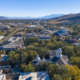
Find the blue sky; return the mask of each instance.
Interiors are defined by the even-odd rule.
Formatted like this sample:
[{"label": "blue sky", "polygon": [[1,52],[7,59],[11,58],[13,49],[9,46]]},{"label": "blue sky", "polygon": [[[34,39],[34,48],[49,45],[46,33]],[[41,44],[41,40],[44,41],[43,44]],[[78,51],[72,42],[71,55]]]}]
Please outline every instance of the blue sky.
[{"label": "blue sky", "polygon": [[28,16],[35,17],[39,17],[52,14],[63,14],[76,13],[80,13],[80,0],[0,0],[0,16],[4,16],[17,17],[24,17]]}]

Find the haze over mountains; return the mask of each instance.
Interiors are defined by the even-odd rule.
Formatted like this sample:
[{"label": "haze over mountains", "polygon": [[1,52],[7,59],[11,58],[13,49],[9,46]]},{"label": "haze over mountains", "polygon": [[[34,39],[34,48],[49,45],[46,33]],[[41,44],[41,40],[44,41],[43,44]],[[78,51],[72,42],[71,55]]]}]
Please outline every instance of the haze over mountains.
[{"label": "haze over mountains", "polygon": [[65,15],[63,14],[51,14],[53,15],[49,15],[41,17],[29,17],[31,16],[25,17],[8,17],[0,16],[0,19],[48,19],[58,17]]}]

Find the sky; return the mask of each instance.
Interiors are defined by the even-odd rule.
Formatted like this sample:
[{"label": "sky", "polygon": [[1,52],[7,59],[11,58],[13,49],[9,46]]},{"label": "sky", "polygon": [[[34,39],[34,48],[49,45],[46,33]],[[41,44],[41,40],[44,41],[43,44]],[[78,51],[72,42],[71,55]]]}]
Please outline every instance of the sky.
[{"label": "sky", "polygon": [[80,13],[80,0],[0,0],[0,16],[16,17],[28,17],[26,16],[35,17],[40,17],[53,14],[65,14],[76,13]]}]

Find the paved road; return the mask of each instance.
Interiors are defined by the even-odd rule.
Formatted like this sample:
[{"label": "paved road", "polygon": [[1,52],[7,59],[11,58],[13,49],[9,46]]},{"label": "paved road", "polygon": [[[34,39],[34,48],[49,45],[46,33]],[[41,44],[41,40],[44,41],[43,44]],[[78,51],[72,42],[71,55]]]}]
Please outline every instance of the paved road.
[{"label": "paved road", "polygon": [[1,45],[4,41],[6,41],[11,37],[15,34],[14,33],[18,31],[19,30],[24,29],[20,27],[13,32],[7,37],[5,37],[5,39],[0,42]]}]

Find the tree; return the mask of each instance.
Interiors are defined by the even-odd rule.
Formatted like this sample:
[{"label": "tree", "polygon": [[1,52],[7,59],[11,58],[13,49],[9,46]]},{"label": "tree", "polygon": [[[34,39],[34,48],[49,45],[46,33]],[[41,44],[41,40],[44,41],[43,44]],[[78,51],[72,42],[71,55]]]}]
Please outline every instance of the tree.
[{"label": "tree", "polygon": [[10,51],[8,55],[9,58],[12,58],[14,56],[15,52],[16,51]]},{"label": "tree", "polygon": [[43,62],[40,66],[40,70],[42,71],[46,71],[48,67],[49,66],[47,62]]},{"label": "tree", "polygon": [[52,76],[54,77],[50,80],[62,80],[61,76],[59,75],[61,74],[56,74]]},{"label": "tree", "polygon": [[56,75],[56,64],[51,64],[51,62],[47,68],[47,70],[50,76],[51,79],[55,73]]},{"label": "tree", "polygon": [[67,73],[62,75],[62,80],[72,80],[72,78],[70,74]]},{"label": "tree", "polygon": [[66,46],[62,48],[63,53],[62,51],[62,53],[66,55],[70,58],[72,56],[76,56],[73,49],[71,48],[73,47],[70,47]]},{"label": "tree", "polygon": [[27,38],[24,42],[28,45],[31,43],[38,42],[40,41],[38,37],[31,37]]},{"label": "tree", "polygon": [[4,50],[0,50],[0,54],[6,54],[6,51]]},{"label": "tree", "polygon": [[20,55],[20,63],[25,63],[27,58],[27,52],[26,54],[23,50]]},{"label": "tree", "polygon": [[31,62],[27,65],[21,65],[20,70],[23,72],[34,72],[35,70],[35,66],[33,66]]},{"label": "tree", "polygon": [[30,50],[27,52],[28,54],[26,62],[27,64],[31,61],[35,59],[38,54],[36,51]]}]

